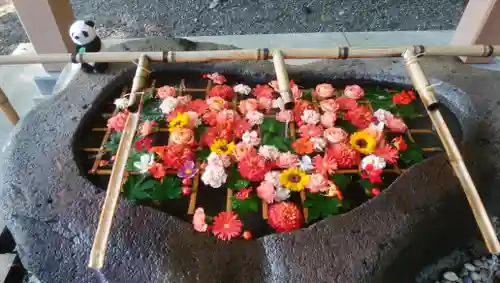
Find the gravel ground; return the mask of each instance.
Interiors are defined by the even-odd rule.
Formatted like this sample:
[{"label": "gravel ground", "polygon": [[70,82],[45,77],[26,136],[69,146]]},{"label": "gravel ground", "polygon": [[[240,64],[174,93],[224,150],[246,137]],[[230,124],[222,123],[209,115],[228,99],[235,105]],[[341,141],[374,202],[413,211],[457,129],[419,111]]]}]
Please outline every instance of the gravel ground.
[{"label": "gravel ground", "polygon": [[[414,30],[453,29],[457,24],[466,4],[463,0],[422,0],[418,1],[404,0],[302,0],[277,1],[251,0],[210,0],[215,2],[197,0],[84,0],[71,0],[77,19],[88,18],[94,19],[98,24],[101,37],[114,36],[126,37],[159,36],[216,35],[270,33],[309,32]],[[15,12],[2,13],[0,6],[0,54],[9,54],[18,43],[29,41]],[[215,9],[210,7],[217,3]]]}]

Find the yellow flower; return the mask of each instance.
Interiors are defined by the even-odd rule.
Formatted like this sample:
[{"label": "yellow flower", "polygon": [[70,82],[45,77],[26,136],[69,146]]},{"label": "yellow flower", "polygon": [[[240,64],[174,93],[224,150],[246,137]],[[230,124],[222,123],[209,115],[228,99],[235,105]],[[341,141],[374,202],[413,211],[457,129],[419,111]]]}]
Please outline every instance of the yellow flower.
[{"label": "yellow flower", "polygon": [[169,126],[169,131],[174,131],[172,130],[182,128],[184,127],[188,124],[189,120],[189,117],[187,113],[185,112],[181,112],[183,113],[178,113],[169,123],[168,128]]},{"label": "yellow flower", "polygon": [[223,139],[217,139],[212,143],[210,147],[211,151],[217,153],[215,154],[224,155],[228,155],[232,154],[234,146],[234,142],[228,143],[227,140]]},{"label": "yellow flower", "polygon": [[350,143],[352,147],[361,153],[365,154],[369,154],[373,152],[375,148],[376,144],[376,138],[372,135],[364,131],[360,131],[351,135],[350,139]]},{"label": "yellow flower", "polygon": [[309,181],[309,176],[303,171],[299,169],[295,168],[289,168],[291,169],[284,170],[280,175],[280,183],[286,188],[293,191],[300,191],[304,190],[305,186]]}]

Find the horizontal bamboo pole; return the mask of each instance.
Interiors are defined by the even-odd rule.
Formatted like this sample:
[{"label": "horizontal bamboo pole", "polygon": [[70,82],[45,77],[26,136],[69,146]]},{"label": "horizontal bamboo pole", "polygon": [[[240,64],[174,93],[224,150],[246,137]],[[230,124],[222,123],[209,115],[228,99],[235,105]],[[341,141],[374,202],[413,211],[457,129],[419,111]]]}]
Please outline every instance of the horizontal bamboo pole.
[{"label": "horizontal bamboo pole", "polygon": [[[40,54],[8,55],[0,56],[0,65],[15,64],[58,63],[81,62],[130,62],[138,59],[144,53],[151,61],[172,63],[177,62],[203,62],[237,60],[265,60],[272,59],[275,50],[264,48],[258,49],[223,50],[201,51],[138,52],[106,52],[75,54]],[[416,45],[412,46],[372,47],[349,47],[321,48],[289,48],[279,49],[284,59],[336,59],[359,58],[386,57],[400,57],[403,52],[408,49],[412,49],[416,55],[437,56],[462,56],[481,57],[500,56],[500,45],[454,45],[432,46]]]},{"label": "horizontal bamboo pole", "polygon": [[[119,198],[121,186],[130,149],[132,145],[136,130],[139,124],[141,107],[139,106],[138,112],[131,112],[128,116],[123,133],[121,137],[118,149],[111,174],[106,194],[94,240],[91,252],[88,266],[95,269],[99,269],[103,267],[107,244],[117,203]],[[133,93],[137,92],[144,86],[147,75],[148,60],[145,56],[141,56],[138,65],[136,74],[133,81],[132,90]]]},{"label": "horizontal bamboo pole", "polygon": [[427,109],[428,114],[443,144],[451,165],[463,188],[474,216],[484,239],[487,247],[491,254],[500,254],[500,244],[492,224],[471,177],[466,167],[462,156],[452,136],[448,127],[439,110],[436,98],[434,92],[427,79],[419,63],[416,55],[412,50],[408,50],[403,53],[406,68],[417,91]]}]

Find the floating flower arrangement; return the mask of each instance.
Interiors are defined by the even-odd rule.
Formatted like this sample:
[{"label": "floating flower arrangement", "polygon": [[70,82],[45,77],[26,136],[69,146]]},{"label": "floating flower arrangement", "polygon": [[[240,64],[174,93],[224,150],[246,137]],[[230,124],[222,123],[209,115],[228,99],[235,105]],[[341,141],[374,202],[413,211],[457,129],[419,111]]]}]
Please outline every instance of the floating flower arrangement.
[{"label": "floating flower arrangement", "polygon": [[[389,167],[399,171],[401,163],[408,167],[423,160],[422,150],[407,133],[406,121],[418,117],[412,102],[417,98],[412,90],[364,89],[356,84],[337,89],[327,83],[318,84],[313,90],[306,91],[292,81],[290,86],[295,104],[293,110],[285,110],[276,81],[251,87],[244,84],[229,85],[222,74],[215,73],[202,76],[213,85],[202,99],[195,99],[184,91],[183,87],[164,86],[146,91],[142,98],[141,122],[128,161],[123,192],[130,201],[143,200],[158,202],[185,197],[196,198],[197,190],[230,190],[230,203],[226,210],[214,215],[207,216],[203,207],[191,207],[193,229],[201,233],[211,234],[224,241],[238,238],[251,239],[252,235],[240,216],[249,213],[262,213],[269,226],[276,232],[289,232],[329,216],[349,211],[352,205],[345,195],[351,182],[361,186],[367,199],[378,195],[386,186],[383,173]],[[108,120],[108,127],[112,132],[111,138],[106,146],[114,155],[127,117],[127,98],[119,98],[114,102],[119,112]],[[164,145],[153,145],[152,134],[161,131],[168,133],[168,142]],[[358,174],[359,180],[353,180],[350,174]]]}]

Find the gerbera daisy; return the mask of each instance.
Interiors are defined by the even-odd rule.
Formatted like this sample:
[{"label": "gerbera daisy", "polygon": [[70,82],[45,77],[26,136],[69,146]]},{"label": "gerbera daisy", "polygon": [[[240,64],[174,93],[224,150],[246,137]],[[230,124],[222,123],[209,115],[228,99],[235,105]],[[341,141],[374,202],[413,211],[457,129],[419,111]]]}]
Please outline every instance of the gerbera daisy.
[{"label": "gerbera daisy", "polygon": [[310,138],[321,137],[323,132],[323,128],[321,126],[311,125],[303,125],[299,128],[299,132],[301,136],[301,137]]},{"label": "gerbera daisy", "polygon": [[352,147],[361,153],[365,154],[369,154],[372,153],[375,148],[376,144],[376,138],[368,133],[364,131],[360,131],[351,135],[350,139],[350,143]]},{"label": "gerbera daisy", "polygon": [[300,155],[304,155],[311,154],[314,150],[314,146],[312,142],[307,138],[303,137],[303,138],[298,139],[292,143],[292,147],[295,151],[296,153]]},{"label": "gerbera daisy", "polygon": [[210,147],[211,151],[221,155],[229,155],[232,153],[234,146],[234,142],[228,143],[227,140],[223,139],[216,139],[211,145]]},{"label": "gerbera daisy", "polygon": [[240,235],[243,225],[241,221],[237,219],[238,215],[233,212],[220,212],[218,215],[213,217],[213,229],[212,227],[213,234],[222,240],[229,240]]},{"label": "gerbera daisy", "polygon": [[187,125],[189,121],[189,117],[187,113],[185,112],[181,112],[183,113],[177,113],[177,114],[169,123],[169,131],[171,131],[175,129],[182,128]]},{"label": "gerbera daisy", "polygon": [[317,154],[314,158],[313,156],[313,161],[314,169],[319,173],[325,176],[332,174],[338,169],[338,165],[336,159],[332,156],[327,153],[323,157]]},{"label": "gerbera daisy", "polygon": [[300,191],[304,190],[305,186],[309,181],[309,176],[303,171],[299,169],[295,168],[289,168],[291,169],[284,170],[280,175],[280,182],[284,187],[293,191]]}]

